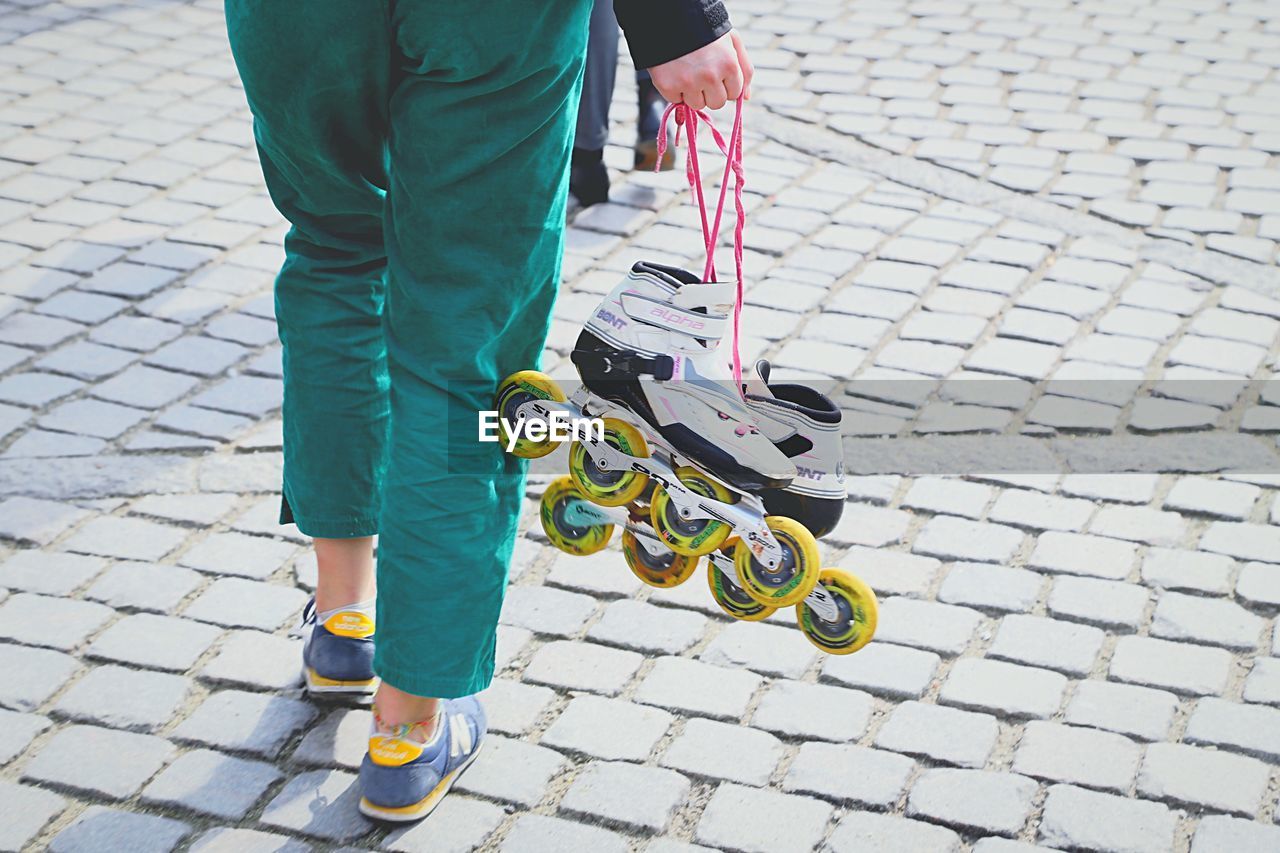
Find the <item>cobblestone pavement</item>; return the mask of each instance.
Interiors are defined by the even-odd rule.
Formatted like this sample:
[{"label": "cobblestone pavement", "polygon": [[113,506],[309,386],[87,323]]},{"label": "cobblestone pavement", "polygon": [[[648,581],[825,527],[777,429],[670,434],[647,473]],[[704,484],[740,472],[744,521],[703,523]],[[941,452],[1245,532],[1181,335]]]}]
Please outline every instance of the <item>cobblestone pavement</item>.
[{"label": "cobblestone pavement", "polygon": [[[733,2],[759,70],[749,125],[749,349],[796,373],[829,375],[859,434],[933,437],[959,455],[986,447],[975,463],[929,474],[921,456],[858,454],[844,521],[824,545],[828,563],[858,571],[882,596],[878,640],[851,658],[820,657],[781,613],[766,623],[731,623],[716,611],[700,578],[667,593],[643,588],[613,551],[587,559],[558,555],[527,518],[500,636],[500,676],[486,698],[496,736],[454,795],[424,825],[390,832],[357,816],[353,784],[368,714],[301,699],[294,625],[316,573],[303,536],[275,524],[280,463],[279,362],[269,291],[284,228],[264,193],[216,3],[0,1],[0,709],[0,849],[267,850],[333,849],[680,850],[1021,850],[1280,850],[1280,462],[1280,394],[1264,383],[1276,364],[1280,279],[1273,264],[1280,227],[1280,10],[1268,2]],[[692,259],[699,239],[679,174],[626,176],[614,199],[575,218],[547,362],[559,363],[592,303],[635,258]],[[1051,459],[1011,473],[977,474],[1000,436]],[[983,394],[941,390],[908,400],[929,378],[1000,377]],[[620,123],[609,162],[627,166],[629,129]],[[1045,382],[1086,378],[1074,396]],[[621,84],[616,118],[629,118],[630,92]],[[1123,381],[1130,380],[1158,393],[1136,401]]]}]

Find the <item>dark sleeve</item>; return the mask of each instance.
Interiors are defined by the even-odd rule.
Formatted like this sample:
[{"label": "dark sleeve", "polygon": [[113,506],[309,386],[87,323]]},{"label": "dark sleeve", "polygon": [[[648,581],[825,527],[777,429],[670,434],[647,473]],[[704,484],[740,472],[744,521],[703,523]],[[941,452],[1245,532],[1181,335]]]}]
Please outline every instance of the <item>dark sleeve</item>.
[{"label": "dark sleeve", "polygon": [[636,69],[649,68],[683,56],[714,41],[730,31],[731,25],[727,12],[721,0],[614,0],[615,14],[625,34]]}]

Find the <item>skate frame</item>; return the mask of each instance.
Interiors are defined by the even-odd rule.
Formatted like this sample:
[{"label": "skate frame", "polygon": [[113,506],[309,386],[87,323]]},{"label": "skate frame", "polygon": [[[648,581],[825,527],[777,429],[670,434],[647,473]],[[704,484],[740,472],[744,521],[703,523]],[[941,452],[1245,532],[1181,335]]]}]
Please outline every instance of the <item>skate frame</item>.
[{"label": "skate frame", "polygon": [[[682,520],[715,520],[728,524],[732,530],[751,550],[756,560],[770,570],[778,569],[782,559],[781,547],[765,522],[764,506],[758,496],[724,485],[741,496],[737,503],[729,504],[694,493],[680,482],[673,469],[684,464],[703,470],[682,457],[655,435],[647,432],[645,437],[662,455],[652,454],[646,458],[630,456],[610,445],[590,429],[582,438],[589,457],[600,471],[633,471],[644,474],[663,487]],[[537,417],[548,423],[553,411],[572,418],[593,417],[613,417],[630,423],[634,416],[581,387],[567,403],[536,399],[525,402],[515,412],[516,420]],[[670,464],[663,460],[662,454],[670,460]]]}]

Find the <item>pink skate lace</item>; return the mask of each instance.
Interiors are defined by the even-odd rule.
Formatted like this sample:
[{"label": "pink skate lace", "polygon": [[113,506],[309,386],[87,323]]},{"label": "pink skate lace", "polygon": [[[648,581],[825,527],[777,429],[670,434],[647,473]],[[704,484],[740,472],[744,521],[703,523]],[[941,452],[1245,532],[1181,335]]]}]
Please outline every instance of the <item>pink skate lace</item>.
[{"label": "pink skate lace", "polygon": [[[677,146],[682,126],[687,128],[686,177],[698,203],[706,253],[703,282],[718,281],[715,267],[714,252],[720,228],[731,172],[733,177],[736,216],[734,230],[734,255],[736,279],[736,293],[733,317],[732,370],[738,395],[743,396],[742,374],[740,354],[740,320],[744,297],[743,254],[744,209],[742,199],[744,180],[742,161],[742,128],[744,104],[741,96],[736,103],[734,125],[727,143],[706,112],[692,109],[682,103],[671,103],[664,112],[657,137],[657,161],[661,164],[667,145],[667,123],[670,116],[675,114]],[[697,125],[705,122],[717,146],[727,158],[713,220],[709,224],[697,151]]]}]

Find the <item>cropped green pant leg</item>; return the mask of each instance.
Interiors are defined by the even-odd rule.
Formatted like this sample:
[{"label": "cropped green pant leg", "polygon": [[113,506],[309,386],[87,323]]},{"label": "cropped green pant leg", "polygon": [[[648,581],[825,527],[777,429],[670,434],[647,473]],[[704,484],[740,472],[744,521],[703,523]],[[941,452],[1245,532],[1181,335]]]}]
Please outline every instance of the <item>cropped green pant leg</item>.
[{"label": "cropped green pant leg", "polygon": [[568,165],[586,41],[590,0],[225,0],[232,48],[252,112],[261,165],[274,203],[292,225],[275,291],[279,331],[284,350],[284,517],[315,538],[379,537],[376,672],[391,685],[416,695],[452,698],[482,690],[492,679],[495,633],[521,502],[523,467],[493,444],[477,443],[477,419],[503,375],[538,364],[559,279]]}]

